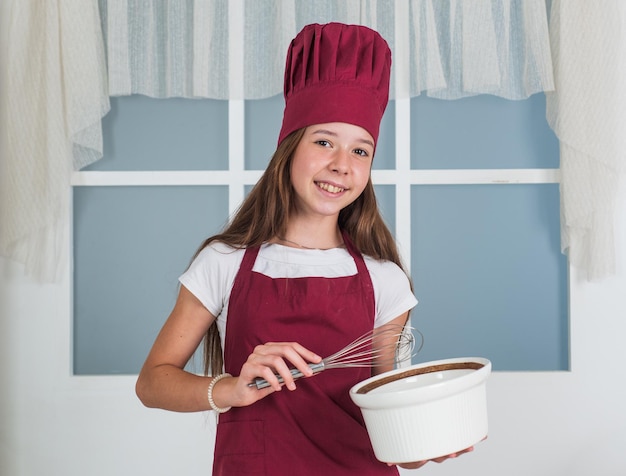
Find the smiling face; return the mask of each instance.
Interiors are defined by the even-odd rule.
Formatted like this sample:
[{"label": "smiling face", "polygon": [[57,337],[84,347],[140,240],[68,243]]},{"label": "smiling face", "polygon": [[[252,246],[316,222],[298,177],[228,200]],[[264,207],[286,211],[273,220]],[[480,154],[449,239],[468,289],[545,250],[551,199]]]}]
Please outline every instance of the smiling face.
[{"label": "smiling face", "polygon": [[328,123],[308,126],[294,154],[291,166],[291,182],[296,195],[295,218],[313,217],[322,218],[331,218],[336,221],[340,211],[358,198],[366,186],[369,179],[374,150],[374,141],[371,135],[361,127],[345,123]]}]

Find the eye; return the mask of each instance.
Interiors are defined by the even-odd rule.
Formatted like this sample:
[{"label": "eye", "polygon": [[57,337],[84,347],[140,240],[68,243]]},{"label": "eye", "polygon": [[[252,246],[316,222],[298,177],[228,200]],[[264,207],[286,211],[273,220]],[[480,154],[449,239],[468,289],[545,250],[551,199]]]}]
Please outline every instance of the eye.
[{"label": "eye", "polygon": [[368,157],[369,155],[368,151],[367,151],[363,149],[355,149],[354,152],[355,153],[360,156],[363,157]]},{"label": "eye", "polygon": [[315,143],[324,147],[330,147],[331,145],[329,141],[322,139],[315,141]]}]

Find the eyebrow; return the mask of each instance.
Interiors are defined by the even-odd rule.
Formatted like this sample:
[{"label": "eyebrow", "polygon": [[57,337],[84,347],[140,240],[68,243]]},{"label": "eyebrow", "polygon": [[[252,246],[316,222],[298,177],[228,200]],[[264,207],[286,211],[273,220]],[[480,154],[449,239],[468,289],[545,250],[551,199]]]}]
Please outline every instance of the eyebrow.
[{"label": "eyebrow", "polygon": [[[313,131],[312,134],[316,134],[329,135],[335,137],[339,136],[338,135],[338,134],[332,131],[324,129],[320,129]],[[375,147],[374,146],[373,142],[368,139],[361,138],[356,141],[359,142],[370,145],[371,147]]]}]

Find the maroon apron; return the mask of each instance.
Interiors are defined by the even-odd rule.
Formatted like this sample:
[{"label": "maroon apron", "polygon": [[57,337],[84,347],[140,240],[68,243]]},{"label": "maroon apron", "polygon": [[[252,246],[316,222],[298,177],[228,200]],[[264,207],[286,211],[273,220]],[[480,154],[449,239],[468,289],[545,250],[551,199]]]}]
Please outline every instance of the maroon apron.
[{"label": "maroon apron", "polygon": [[[349,389],[357,383],[371,376],[371,368],[326,370],[310,378],[297,380],[297,390],[292,392],[285,388],[247,407],[235,408],[219,416],[213,470],[213,476],[254,475],[281,476],[398,475],[397,469],[376,460],[359,410],[349,398]],[[363,258],[344,233],[344,241],[357,266],[358,273],[353,276],[334,278],[273,278],[251,271],[260,248],[247,248],[232,289],[227,320],[224,355],[225,371],[237,376],[256,345],[268,342],[296,341],[323,357],[330,355],[373,328],[375,312],[374,294],[370,277]]]}]

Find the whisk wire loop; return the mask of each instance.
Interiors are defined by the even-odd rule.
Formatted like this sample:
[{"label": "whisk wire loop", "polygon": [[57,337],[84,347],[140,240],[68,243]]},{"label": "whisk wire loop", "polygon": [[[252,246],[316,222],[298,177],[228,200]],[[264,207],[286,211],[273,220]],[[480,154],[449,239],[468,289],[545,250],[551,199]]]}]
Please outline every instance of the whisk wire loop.
[{"label": "whisk wire loop", "polygon": [[[379,367],[399,364],[408,360],[414,355],[415,341],[414,332],[418,333],[421,338],[420,345],[416,353],[420,350],[423,343],[423,335],[415,329],[407,326],[392,324],[386,324],[366,333],[335,353],[325,358],[318,364],[308,364],[315,374],[327,369],[365,367]],[[266,379],[258,378],[248,385],[260,389],[270,386]],[[300,378],[304,376],[302,372],[295,368],[290,371],[294,379]],[[277,374],[278,381],[283,384],[283,378]]]}]

